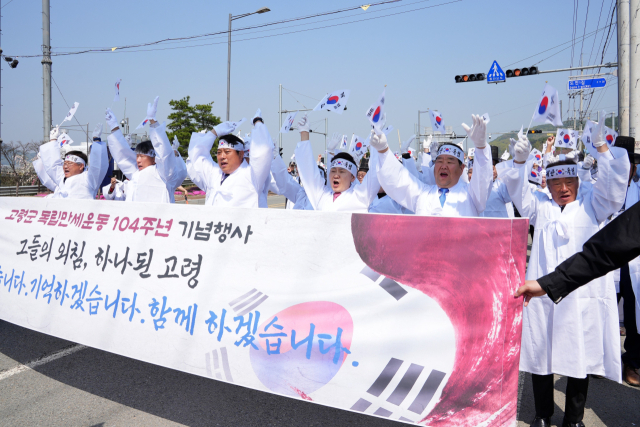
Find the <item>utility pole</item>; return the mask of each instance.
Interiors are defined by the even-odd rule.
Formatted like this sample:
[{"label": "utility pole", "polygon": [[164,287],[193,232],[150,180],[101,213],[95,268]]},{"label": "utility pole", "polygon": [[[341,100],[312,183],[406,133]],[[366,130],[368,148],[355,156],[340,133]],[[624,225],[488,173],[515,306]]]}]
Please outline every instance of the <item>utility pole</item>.
[{"label": "utility pole", "polygon": [[43,67],[43,141],[48,141],[49,135],[52,125],[52,110],[51,87],[51,67],[52,63],[50,53],[51,53],[50,38],[50,0],[42,0],[42,13],[43,35],[43,41],[42,48],[43,58],[41,62]]},{"label": "utility pole", "polygon": [[[279,87],[279,124],[282,124],[282,84],[280,84]],[[282,133],[279,132],[278,137],[279,135],[279,148],[282,148]]]},{"label": "utility pole", "polygon": [[[1,118],[1,65],[2,65],[0,60],[0,150],[3,142],[1,135],[1,123],[2,125]],[[0,38],[1,36],[1,12],[0,14]],[[1,157],[0,159],[0,183],[1,181]],[[1,47],[0,48],[0,59],[3,51]],[[0,45],[1,46],[1,42]]]},{"label": "utility pole", "polygon": [[630,32],[629,67],[629,136],[636,138],[636,130],[640,130],[640,92],[636,87],[640,81],[640,51],[638,50],[640,46],[640,0],[630,0]]},{"label": "utility pole", "polygon": [[[584,89],[583,89],[581,90],[580,91],[580,96],[579,113],[580,123],[582,123],[583,118],[582,113],[583,115],[583,95]],[[583,56],[581,53],[580,63],[581,67],[583,64]],[[583,69],[580,69],[581,73],[581,77],[583,74]],[[575,126],[575,122],[574,125],[574,130],[576,130]],[[582,126],[583,125],[579,126],[582,127]]]},{"label": "utility pole", "polygon": [[617,9],[617,31],[618,53],[618,102],[619,134],[623,136],[629,136],[629,64],[630,44],[629,21],[630,7],[629,0],[618,0]]}]

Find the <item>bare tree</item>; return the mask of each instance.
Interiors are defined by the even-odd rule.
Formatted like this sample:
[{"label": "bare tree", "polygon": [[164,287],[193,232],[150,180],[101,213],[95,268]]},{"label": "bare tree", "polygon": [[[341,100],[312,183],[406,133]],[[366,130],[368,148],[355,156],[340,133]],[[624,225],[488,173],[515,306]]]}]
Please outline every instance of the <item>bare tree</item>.
[{"label": "bare tree", "polygon": [[30,185],[37,184],[37,175],[35,172],[32,161],[36,154],[41,143],[33,141],[27,143],[10,141],[12,142],[0,144],[0,154],[2,162],[2,170],[3,184],[16,185],[16,196],[19,185]]}]

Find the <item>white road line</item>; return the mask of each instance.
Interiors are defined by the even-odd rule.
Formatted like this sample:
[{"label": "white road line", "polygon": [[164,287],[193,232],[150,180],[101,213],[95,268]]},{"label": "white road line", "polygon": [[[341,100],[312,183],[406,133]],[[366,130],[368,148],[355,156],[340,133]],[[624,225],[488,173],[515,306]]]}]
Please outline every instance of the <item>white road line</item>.
[{"label": "white road line", "polygon": [[8,370],[0,371],[0,381],[20,373],[48,363],[63,357],[70,355],[88,347],[78,344],[73,346],[60,350],[32,361],[26,364],[21,364]]}]

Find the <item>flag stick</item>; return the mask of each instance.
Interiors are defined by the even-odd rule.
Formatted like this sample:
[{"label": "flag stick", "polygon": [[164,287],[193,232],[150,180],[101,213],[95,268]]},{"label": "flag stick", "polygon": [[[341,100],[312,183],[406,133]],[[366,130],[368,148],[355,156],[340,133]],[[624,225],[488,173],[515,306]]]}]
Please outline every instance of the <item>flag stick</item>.
[{"label": "flag stick", "polygon": [[535,116],[535,109],[531,119],[530,123],[527,129],[527,132],[524,134],[527,135],[531,126],[533,120]]},{"label": "flag stick", "polygon": [[400,136],[399,129],[397,129],[398,135],[398,139],[399,143],[400,151],[402,151],[402,144]]}]

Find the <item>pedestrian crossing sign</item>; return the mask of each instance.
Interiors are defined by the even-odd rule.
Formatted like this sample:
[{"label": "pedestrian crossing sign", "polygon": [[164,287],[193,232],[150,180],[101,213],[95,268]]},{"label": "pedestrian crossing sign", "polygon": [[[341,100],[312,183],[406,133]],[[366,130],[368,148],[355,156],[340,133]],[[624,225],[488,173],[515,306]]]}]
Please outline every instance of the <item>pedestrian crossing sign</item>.
[{"label": "pedestrian crossing sign", "polygon": [[487,83],[497,83],[506,81],[506,76],[505,74],[495,59],[487,75]]}]

